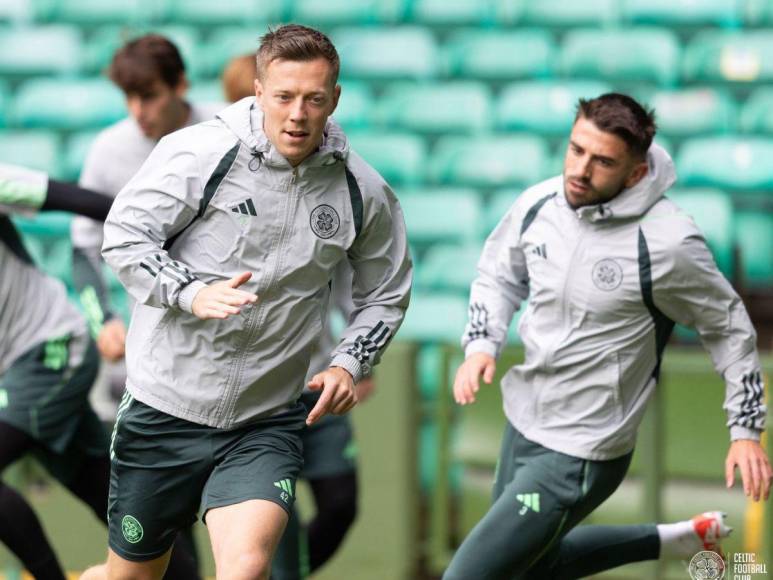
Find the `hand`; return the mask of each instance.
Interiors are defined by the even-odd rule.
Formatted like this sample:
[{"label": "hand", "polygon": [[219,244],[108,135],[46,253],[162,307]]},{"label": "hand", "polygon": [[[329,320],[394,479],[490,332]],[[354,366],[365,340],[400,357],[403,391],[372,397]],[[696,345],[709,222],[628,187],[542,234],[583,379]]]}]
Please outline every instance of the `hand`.
[{"label": "hand", "polygon": [[328,413],[339,415],[348,412],[357,402],[357,396],[355,392],[353,378],[349,372],[340,367],[331,367],[327,370],[313,376],[308,385],[311,390],[317,390],[322,389],[322,393],[316,404],[309,414],[306,421],[307,425],[311,425]]},{"label": "hand", "polygon": [[734,486],[735,476],[735,466],[739,468],[743,485],[745,496],[753,496],[754,501],[759,501],[761,495],[767,500],[770,494],[771,484],[773,480],[773,469],[766,453],[758,441],[741,439],[732,442],[729,449],[725,465],[726,475],[726,484],[728,488]]},{"label": "hand", "polygon": [[482,374],[485,383],[490,384],[493,379],[496,368],[496,362],[493,356],[483,353],[474,353],[467,357],[457,371],[454,382],[453,389],[455,401],[461,405],[475,402],[475,394],[479,389],[479,379]]},{"label": "hand", "polygon": [[97,336],[96,343],[101,356],[108,361],[113,362],[121,360],[125,355],[126,328],[123,322],[120,318],[113,318],[105,322]]},{"label": "hand", "polygon": [[371,396],[375,389],[375,383],[373,377],[364,378],[355,385],[356,394],[357,398],[357,402],[363,402]]},{"label": "hand", "polygon": [[244,272],[232,278],[208,285],[197,292],[192,302],[191,307],[193,314],[202,320],[211,319],[224,319],[231,315],[239,314],[243,305],[255,303],[258,299],[257,294],[237,289],[252,277],[251,272]]}]

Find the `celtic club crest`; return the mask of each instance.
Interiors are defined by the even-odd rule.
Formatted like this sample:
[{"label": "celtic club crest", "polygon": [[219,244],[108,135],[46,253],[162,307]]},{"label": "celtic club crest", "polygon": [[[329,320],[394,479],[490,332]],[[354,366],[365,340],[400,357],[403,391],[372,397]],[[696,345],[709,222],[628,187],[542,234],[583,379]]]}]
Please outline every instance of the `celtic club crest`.
[{"label": "celtic club crest", "polygon": [[139,542],[142,538],[144,533],[141,524],[137,519],[130,515],[125,515],[122,519],[121,523],[123,536],[130,543],[134,544]]},{"label": "celtic club crest", "polygon": [[318,206],[311,212],[310,219],[310,225],[313,232],[319,237],[325,239],[330,238],[336,234],[340,225],[340,219],[335,209],[326,203]]},{"label": "celtic club crest", "polygon": [[716,553],[711,551],[701,551],[696,554],[690,562],[688,570],[693,580],[722,580],[725,575],[726,566],[723,558]]},{"label": "celtic club crest", "polygon": [[611,259],[603,259],[595,264],[592,271],[592,277],[594,285],[599,289],[605,291],[611,291],[620,286],[623,278],[623,272],[621,266],[615,261]]}]

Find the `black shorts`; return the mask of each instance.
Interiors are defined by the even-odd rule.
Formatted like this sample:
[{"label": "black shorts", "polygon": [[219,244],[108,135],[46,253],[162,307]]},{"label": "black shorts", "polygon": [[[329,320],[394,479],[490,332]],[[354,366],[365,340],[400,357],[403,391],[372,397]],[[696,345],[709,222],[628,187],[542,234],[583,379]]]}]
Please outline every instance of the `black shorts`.
[{"label": "black shorts", "polygon": [[111,443],[111,470],[108,512],[109,524],[109,546],[122,558],[132,561],[146,561],[161,557],[172,545],[178,530],[193,523],[200,508],[204,519],[207,510],[255,499],[271,500],[289,512],[295,500],[295,483],[303,464],[301,435],[305,427],[305,408],[299,403],[286,412],[233,429],[218,429],[180,419],[157,410],[135,399],[127,391],[120,405]]},{"label": "black shorts", "polygon": [[[32,452],[58,480],[65,482],[75,474],[85,456],[102,456],[107,454],[108,442],[104,428],[89,404],[88,395],[98,372],[99,358],[94,342],[86,336],[67,336],[47,341],[31,349],[18,358],[0,378],[0,420],[28,434],[36,443]],[[71,353],[75,348],[84,350],[83,356],[73,365]]]}]

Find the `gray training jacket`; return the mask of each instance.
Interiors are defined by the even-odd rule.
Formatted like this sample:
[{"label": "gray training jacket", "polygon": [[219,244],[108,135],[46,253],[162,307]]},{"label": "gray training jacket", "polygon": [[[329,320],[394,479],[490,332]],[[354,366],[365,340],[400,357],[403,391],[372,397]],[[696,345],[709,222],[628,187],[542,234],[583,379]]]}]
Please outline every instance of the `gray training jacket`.
[{"label": "gray training jacket", "polygon": [[501,383],[506,417],[526,438],[554,450],[589,460],[609,460],[627,453],[634,448],[636,431],[657,380],[662,353],[675,322],[696,328],[718,372],[726,382],[725,406],[732,439],[759,439],[765,420],[761,371],[756,348],[756,335],[741,300],[719,271],[694,221],[663,195],[676,179],[673,162],[663,149],[654,144],[648,153],[649,173],[641,182],[605,204],[572,209],[565,200],[561,175],[541,183],[523,192],[488,239],[478,265],[479,275],[471,289],[470,320],[462,340],[467,355],[481,351],[497,357],[504,343],[513,314],[528,297],[528,304],[517,328],[525,346],[525,362],[508,370]]},{"label": "gray training jacket", "polygon": [[[338,126],[330,119],[321,148],[293,170],[262,132],[262,114],[251,96],[224,109],[217,118],[176,132],[162,139],[139,171],[118,195],[105,224],[103,256],[136,301],[127,338],[127,388],[136,399],[173,416],[219,428],[228,428],[283,411],[300,396],[310,356],[324,323],[333,273],[340,260],[348,260],[354,272],[352,296],[355,311],[329,364],[346,368],[356,380],[369,373],[400,324],[409,301],[412,271],[402,213],[396,198],[384,180],[348,146],[347,139]],[[248,270],[254,275],[243,288],[259,295],[259,302],[224,320],[200,320],[191,313],[191,300],[202,286],[234,276]]]}]

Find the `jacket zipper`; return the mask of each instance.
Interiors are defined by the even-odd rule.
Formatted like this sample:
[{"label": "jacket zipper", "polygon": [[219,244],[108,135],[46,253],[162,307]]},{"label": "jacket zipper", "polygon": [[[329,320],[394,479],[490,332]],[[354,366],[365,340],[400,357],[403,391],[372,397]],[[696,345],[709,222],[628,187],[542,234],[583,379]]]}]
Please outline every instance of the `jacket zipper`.
[{"label": "jacket zipper", "polygon": [[[238,368],[235,378],[236,382],[226,396],[227,401],[224,407],[226,418],[226,426],[232,426],[236,400],[239,394],[239,385],[245,358],[254,336],[262,320],[264,302],[259,300],[259,304],[250,317],[244,349],[236,355],[239,357]],[[297,189],[298,169],[294,167],[290,178],[289,197],[285,214],[277,243],[277,256],[274,269],[264,288],[268,290],[273,284],[282,265],[284,239],[288,230],[288,224],[294,214],[297,200]]]}]

